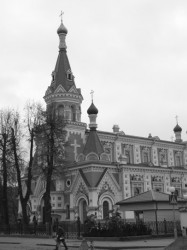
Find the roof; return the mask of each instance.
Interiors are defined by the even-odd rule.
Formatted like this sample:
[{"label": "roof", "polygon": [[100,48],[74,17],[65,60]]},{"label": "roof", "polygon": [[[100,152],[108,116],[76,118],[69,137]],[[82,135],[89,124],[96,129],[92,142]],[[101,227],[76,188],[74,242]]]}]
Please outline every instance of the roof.
[{"label": "roof", "polygon": [[66,34],[68,33],[68,30],[67,29],[61,21],[61,24],[57,31],[57,34],[63,33]]},{"label": "roof", "polygon": [[177,122],[177,124],[174,128],[173,131],[176,132],[181,132],[182,130],[182,129],[178,124]]},{"label": "roof", "polygon": [[74,80],[74,76],[70,81],[67,77],[68,72],[71,73],[71,70],[69,62],[66,51],[65,49],[60,49],[56,64],[54,72],[54,83],[53,81],[51,85],[53,85],[55,86],[54,90],[55,89],[60,85],[62,85],[65,90],[68,91],[74,84],[75,86]]},{"label": "roof", "polygon": [[90,106],[87,111],[87,112],[89,115],[94,114],[98,114],[98,110],[94,104],[93,105],[93,100]]},{"label": "roof", "polygon": [[82,169],[79,169],[79,172],[82,177],[84,181],[88,188],[89,187],[97,187],[100,183],[102,179],[107,171],[107,168],[106,168],[101,172],[97,172],[87,171],[84,173]]},{"label": "roof", "polygon": [[96,153],[97,155],[101,155],[104,151],[103,147],[97,134],[97,131],[95,130],[90,130],[90,132],[86,143],[83,151],[83,154],[87,155],[92,152]]},{"label": "roof", "polygon": [[[169,194],[164,193],[160,192],[157,192],[153,190],[150,190],[148,191],[135,196],[129,198],[121,201],[116,204],[119,205],[123,205],[128,204],[141,203],[155,201],[165,202],[165,201],[169,202]],[[179,201],[184,201],[184,199],[182,198],[178,198]]]}]

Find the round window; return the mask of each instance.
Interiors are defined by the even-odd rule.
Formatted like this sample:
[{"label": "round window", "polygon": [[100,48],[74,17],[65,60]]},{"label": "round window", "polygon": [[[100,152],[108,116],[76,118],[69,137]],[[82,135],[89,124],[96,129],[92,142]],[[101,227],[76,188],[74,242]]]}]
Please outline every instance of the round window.
[{"label": "round window", "polygon": [[68,179],[66,181],[66,186],[69,187],[71,186],[71,181],[72,180]]}]

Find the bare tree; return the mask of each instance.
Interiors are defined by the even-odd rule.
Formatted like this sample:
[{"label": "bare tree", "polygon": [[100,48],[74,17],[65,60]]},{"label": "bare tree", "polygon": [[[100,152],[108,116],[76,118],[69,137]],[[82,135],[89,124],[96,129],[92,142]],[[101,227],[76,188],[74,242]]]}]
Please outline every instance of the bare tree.
[{"label": "bare tree", "polygon": [[50,225],[51,221],[51,208],[50,195],[52,179],[53,175],[62,172],[65,161],[65,148],[66,144],[65,140],[66,136],[64,120],[62,116],[56,116],[52,105],[46,112],[43,112],[43,123],[38,126],[37,133],[37,153],[36,151],[37,166],[41,170],[41,174],[44,176],[46,183],[46,189],[44,195],[45,219],[46,223]]},{"label": "bare tree", "polygon": [[[36,127],[40,124],[41,112],[41,105],[34,103],[30,103],[28,102],[25,109],[26,116],[24,120],[25,128],[22,127],[19,113],[15,112],[14,115],[14,120],[13,125],[11,128],[11,141],[12,145],[13,155],[17,178],[18,191],[19,199],[21,204],[23,220],[23,224],[26,225],[28,224],[29,220],[27,212],[27,206],[30,196],[31,192],[32,172],[33,165],[34,147],[34,142],[36,131]],[[26,186],[26,193],[23,193],[22,179],[22,175],[23,163],[26,163],[25,156],[25,150],[23,150],[23,139],[25,144],[25,139],[27,139],[27,148],[29,149],[28,156],[28,161],[27,168],[25,172],[26,176],[24,176],[27,181],[25,182]],[[24,136],[23,133],[23,128],[24,129]]]},{"label": "bare tree", "polygon": [[12,166],[12,160],[11,155],[12,157],[11,150],[11,130],[13,114],[13,111],[9,109],[4,109],[0,110],[0,157],[2,176],[2,188],[3,192],[2,199],[2,217],[4,224],[9,225],[9,216],[8,195],[8,186],[12,181],[13,175],[14,177],[15,172]]}]

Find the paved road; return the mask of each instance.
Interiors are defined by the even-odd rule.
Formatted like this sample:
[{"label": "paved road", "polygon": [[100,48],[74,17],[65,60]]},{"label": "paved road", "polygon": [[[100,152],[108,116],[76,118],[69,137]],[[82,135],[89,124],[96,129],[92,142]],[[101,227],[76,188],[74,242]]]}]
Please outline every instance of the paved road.
[{"label": "paved road", "polygon": [[[132,250],[165,250],[163,249],[174,241],[174,239],[173,238],[169,238],[165,239],[161,238],[162,239],[135,240],[137,241],[116,241],[118,242],[110,241],[98,241],[94,242],[94,245],[95,249],[102,250],[102,249],[107,250],[112,250],[116,249],[121,250],[125,249]],[[10,237],[0,237],[0,250],[53,250],[55,247],[55,243],[54,239],[44,238],[30,238]],[[68,249],[70,250],[74,250],[79,249],[79,248],[82,243],[82,241],[76,240],[67,240]],[[64,249],[63,246],[62,249]],[[89,246],[89,241],[88,244]]]}]

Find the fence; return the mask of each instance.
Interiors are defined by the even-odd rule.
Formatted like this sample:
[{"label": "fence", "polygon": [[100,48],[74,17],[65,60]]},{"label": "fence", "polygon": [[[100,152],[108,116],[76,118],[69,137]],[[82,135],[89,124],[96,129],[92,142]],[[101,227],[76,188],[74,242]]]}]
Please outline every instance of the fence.
[{"label": "fence", "polygon": [[[41,236],[52,236],[53,234],[53,226],[51,225],[46,225],[41,223],[36,225],[36,224],[33,223],[25,226],[24,227],[22,223],[18,223],[16,224],[4,225],[0,225],[0,234],[12,234],[21,235],[23,234]],[[79,238],[84,231],[84,225],[82,224],[78,221],[63,221],[58,223],[60,224],[58,225],[62,225],[66,233],[66,238]]]},{"label": "fence", "polygon": [[[53,230],[52,226],[48,227],[44,224],[37,224],[39,225],[29,224],[24,229],[22,223],[18,223],[16,224],[12,224],[8,226],[6,225],[0,225],[0,234],[14,234],[18,235],[27,234],[39,236],[52,236]],[[62,225],[66,233],[66,238],[70,238],[73,239],[78,238],[84,233],[86,229],[85,225],[80,223],[80,221],[63,221],[59,222],[59,225]],[[152,235],[162,235],[173,234],[174,230],[174,225],[172,221],[168,221],[164,220],[163,222],[160,221],[156,223],[155,221],[147,222],[144,224],[152,230]],[[180,223],[178,220],[176,223],[178,234],[181,234]]]},{"label": "fence", "polygon": [[[173,221],[169,221],[163,220],[165,221],[159,221],[156,223],[155,221],[145,222],[145,225],[149,227],[152,231],[152,235],[162,235],[173,234],[174,230],[174,223]],[[176,225],[178,233],[180,234],[181,232],[180,221],[176,221]]]}]

